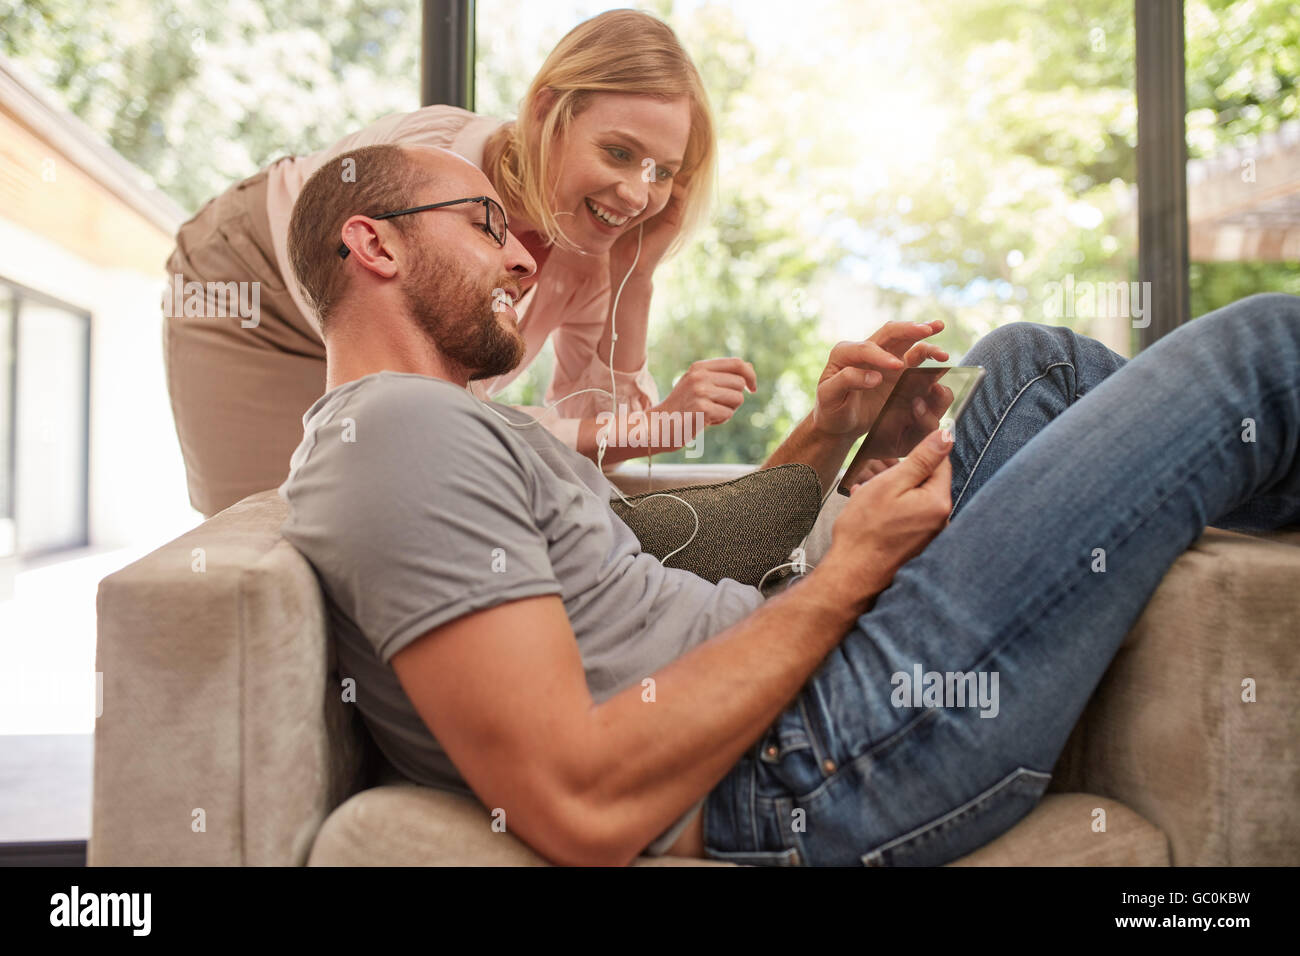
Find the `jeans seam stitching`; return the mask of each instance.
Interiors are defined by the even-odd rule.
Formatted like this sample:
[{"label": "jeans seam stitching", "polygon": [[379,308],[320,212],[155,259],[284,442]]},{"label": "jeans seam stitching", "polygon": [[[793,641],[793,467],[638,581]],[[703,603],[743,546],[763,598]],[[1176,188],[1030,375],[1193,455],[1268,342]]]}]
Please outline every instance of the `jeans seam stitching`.
[{"label": "jeans seam stitching", "polygon": [[817,787],[805,794],[791,794],[798,800],[810,803],[820,799],[836,779],[849,768],[856,768],[865,758],[874,757],[889,745],[901,742],[923,723],[937,719],[940,708],[926,708],[906,724],[893,732],[883,740],[878,741],[864,752],[849,758],[843,765],[839,765],[834,772],[826,775]]},{"label": "jeans seam stitching", "polygon": [[1023,777],[1031,776],[1048,779],[1043,785],[1043,789],[1050,785],[1052,774],[1019,764],[1016,768],[994,783],[960,805],[924,824],[879,845],[862,854],[863,858],[878,856],[884,852],[933,833],[940,828],[956,821],[987,803],[991,799],[1007,790]]},{"label": "jeans seam stitching", "polygon": [[[922,714],[852,759],[803,799],[811,799],[825,789],[831,780],[848,767],[855,767],[865,759],[874,759],[886,745],[901,741],[917,727],[931,713],[939,714],[945,708],[925,708]],[[1035,608],[1032,613],[1028,612],[1022,616],[1023,623],[987,651],[973,666],[977,669],[980,665],[1032,630],[1040,608]],[[1081,576],[1073,578],[1067,576],[1054,583],[1042,607],[1054,606],[1062,598],[1074,591],[1085,578]],[[1152,512],[1145,515],[1137,514],[1138,520],[1116,543],[1121,544],[1126,540],[1173,496],[1172,490],[1160,498],[1155,504]],[[1209,461],[1206,457],[1199,466],[1184,476],[1184,482],[1209,467]],[[1285,391],[1284,387],[1265,397]]]},{"label": "jeans seam stitching", "polygon": [[801,720],[819,769],[822,771],[823,780],[827,779],[831,774],[826,773],[824,769],[825,760],[830,756],[828,751],[822,744],[807,713],[804,696],[801,692],[797,701]]},{"label": "jeans seam stitching", "polygon": [[963,498],[972,478],[986,454],[989,447],[1015,405],[1030,386],[1045,378],[1048,372],[1057,367],[1068,367],[1075,371],[1073,364],[1069,362],[1053,362],[1041,371],[1041,373],[1021,387],[999,418],[984,445],[978,457],[972,466],[960,493],[954,502],[950,514],[950,518]]},{"label": "jeans seam stitching", "polygon": [[[852,759],[832,774],[810,793],[801,795],[797,794],[793,795],[797,800],[806,801],[817,799],[818,795],[827,789],[830,781],[839,776],[840,772],[878,754],[881,748],[890,743],[902,740],[930,714],[931,709],[927,709],[913,720],[867,750]],[[1170,490],[1156,500],[1153,507],[1145,513],[1132,510],[1128,513],[1138,519],[1128,530],[1115,540],[1115,544],[1122,544],[1126,541],[1172,499],[1178,488]],[[981,657],[975,666],[1004,649],[1010,643],[1031,630],[1033,614],[1024,615],[1029,619]],[[1074,591],[1085,578],[1083,576],[1073,577],[1067,576],[1057,581],[1050,590],[1048,604]],[[1210,466],[1210,460],[1207,456],[1201,459],[1200,465],[1188,470],[1177,480],[1179,489]],[[1070,362],[1054,363],[1039,376],[1024,386],[1008,408],[1008,412],[1027,387],[1042,378],[1051,367],[1070,366]],[[1269,401],[1276,395],[1286,393],[1290,386],[1282,385],[1262,395],[1259,399],[1261,403]],[[1229,431],[1224,434],[1223,440],[1217,443],[1211,442],[1211,448],[1226,448],[1233,434]],[[1017,763],[1018,767],[1031,772],[1047,776],[1050,784],[1051,772],[1038,771]],[[886,845],[882,844],[862,856],[866,857],[876,853]],[[989,442],[1005,418],[1004,413],[990,437]],[[810,738],[816,738],[808,727]],[[932,710],[936,713],[942,708],[936,708]],[[905,835],[894,840],[903,840]]]}]

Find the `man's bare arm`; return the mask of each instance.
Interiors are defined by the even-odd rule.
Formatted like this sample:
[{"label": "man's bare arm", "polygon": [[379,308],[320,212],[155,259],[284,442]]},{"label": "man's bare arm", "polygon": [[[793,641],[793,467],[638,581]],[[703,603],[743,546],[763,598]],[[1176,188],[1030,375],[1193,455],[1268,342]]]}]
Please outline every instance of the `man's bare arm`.
[{"label": "man's bare arm", "polygon": [[827,436],[818,432],[813,423],[813,417],[811,413],[796,426],[782,443],[764,463],[762,468],[769,468],[788,463],[800,462],[810,465],[818,473],[823,496],[829,493],[857,436]]},{"label": "man's bare arm", "polygon": [[834,525],[832,546],[811,573],[794,587],[769,600],[748,617],[709,639],[655,674],[655,701],[646,703],[638,686],[630,687],[593,710],[596,720],[586,740],[593,754],[578,804],[599,809],[608,828],[603,839],[615,863],[626,863],[700,795],[711,789],[799,692],[804,683],[891,581],[897,569],[921,552],[947,523],[951,508],[951,441],[936,430],[890,471],[858,486]]},{"label": "man's bare arm", "polygon": [[591,698],[574,636],[558,596],[523,599],[462,617],[419,638],[393,657],[391,665],[420,715],[481,801],[490,809],[504,809],[507,828],[555,863],[625,865],[715,784],[767,728],[865,608],[866,601],[848,598],[871,586],[842,579],[836,565],[823,563],[799,584],[654,674],[654,701],[645,701],[640,682],[598,705]]},{"label": "man's bare arm", "polygon": [[608,822],[606,844],[611,856],[606,862],[621,865],[632,861],[644,847],[722,779],[797,694],[802,686],[869,605],[869,600],[851,601],[847,595],[862,593],[862,583],[839,579],[839,565],[822,565],[792,589],[771,598],[748,617],[716,635],[654,674],[654,702],[645,701],[642,687],[636,684],[592,709],[589,744],[594,757],[582,789],[584,805],[601,809]]},{"label": "man's bare arm", "polygon": [[463,616],[428,632],[393,656],[391,665],[416,709],[484,805],[507,811],[507,828],[555,863],[625,864],[716,784],[772,722],[905,562],[919,554],[947,523],[951,507],[950,445],[937,430],[902,462],[857,488],[836,522],[831,549],[806,579],[655,673],[653,700],[635,683],[597,706],[591,699],[578,646],[561,600],[554,595],[527,598]]}]

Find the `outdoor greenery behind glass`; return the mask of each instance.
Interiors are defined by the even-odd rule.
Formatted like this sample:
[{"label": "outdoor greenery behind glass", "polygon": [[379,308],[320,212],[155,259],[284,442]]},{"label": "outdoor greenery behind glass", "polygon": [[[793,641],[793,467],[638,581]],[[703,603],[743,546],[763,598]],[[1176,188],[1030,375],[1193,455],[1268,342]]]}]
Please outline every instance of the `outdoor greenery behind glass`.
[{"label": "outdoor greenery behind glass", "polygon": [[[1016,319],[1044,321],[1044,285],[1066,276],[1097,282],[1135,279],[1136,226],[1128,207],[1136,179],[1132,1],[919,0],[909,4],[771,0],[643,3],[673,25],[701,68],[719,122],[721,171],[712,221],[692,245],[656,273],[649,363],[663,396],[694,359],[736,354],[754,362],[760,385],[728,424],[704,433],[704,461],[759,462],[807,411],[830,343],[868,335],[887,320],[943,318],[949,327],[937,340],[957,360],[981,334]],[[392,0],[306,0],[233,5],[179,0],[0,0],[0,49],[189,210],[280,155],[316,150],[384,114],[418,107],[420,4]],[[1188,153],[1194,158],[1257,136],[1299,115],[1300,19],[1291,0],[1187,0]],[[573,24],[617,4],[573,0],[477,0],[477,105],[481,112],[510,117],[546,53]],[[1192,263],[1193,315],[1258,290],[1300,291],[1296,263]],[[501,398],[539,405],[552,368],[545,355]],[[1094,334],[1088,318],[1049,319]]]}]

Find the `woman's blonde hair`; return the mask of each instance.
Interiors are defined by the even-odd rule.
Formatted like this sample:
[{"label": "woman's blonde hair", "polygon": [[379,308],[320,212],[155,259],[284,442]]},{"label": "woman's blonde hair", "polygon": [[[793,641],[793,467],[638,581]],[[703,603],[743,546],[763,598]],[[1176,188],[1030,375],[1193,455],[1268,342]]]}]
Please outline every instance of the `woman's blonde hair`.
[{"label": "woman's blonde hair", "polygon": [[[521,105],[520,116],[505,135],[505,141],[489,175],[507,208],[522,212],[535,225],[547,243],[573,246],[561,229],[547,196],[551,161],[550,146],[558,142],[595,93],[645,94],[666,99],[685,95],[690,101],[691,127],[681,167],[674,175],[688,181],[683,201],[682,227],[668,254],[674,253],[707,212],[715,174],[716,146],[713,116],[700,75],[669,25],[650,15],[636,10],[612,10],[580,23],[558,43],[534,78]],[[543,119],[538,120],[539,99],[547,89],[555,96]]]}]

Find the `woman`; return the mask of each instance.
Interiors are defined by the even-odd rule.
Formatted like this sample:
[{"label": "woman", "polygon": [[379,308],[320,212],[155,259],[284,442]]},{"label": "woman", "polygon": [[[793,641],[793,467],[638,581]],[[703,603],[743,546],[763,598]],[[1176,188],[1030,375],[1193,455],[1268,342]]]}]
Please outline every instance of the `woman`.
[{"label": "woman", "polygon": [[679,447],[694,436],[677,434],[678,444],[599,449],[597,414],[680,413],[682,421],[726,422],[757,384],[752,366],[737,357],[696,361],[661,403],[646,364],[646,332],[654,269],[704,214],[713,180],[716,143],[710,108],[698,73],[669,26],[636,11],[611,11],[582,23],[560,41],[531,84],[515,123],[441,105],[387,117],[311,156],[283,158],[214,199],[180,229],[168,268],[186,283],[258,282],[257,318],[165,315],[164,340],[170,397],[187,470],[191,503],[206,516],[282,481],[301,435],[302,414],[325,390],[325,352],[317,323],[288,266],[287,229],[293,203],[308,177],[331,158],[357,146],[388,143],[447,147],[482,168],[502,198],[511,228],[539,264],[517,309],[527,354],[514,372],[474,384],[480,398],[497,394],[529,366],[552,333],[556,363],[545,401],[556,409],[529,408],[561,441],[603,464]]}]

